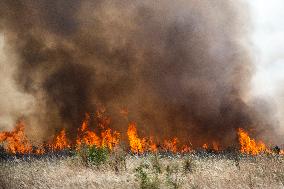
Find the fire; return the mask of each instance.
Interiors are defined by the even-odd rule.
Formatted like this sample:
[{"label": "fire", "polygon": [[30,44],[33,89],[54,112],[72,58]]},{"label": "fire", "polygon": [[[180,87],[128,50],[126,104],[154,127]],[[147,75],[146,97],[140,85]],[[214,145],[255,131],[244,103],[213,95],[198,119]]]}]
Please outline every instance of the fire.
[{"label": "fire", "polygon": [[32,151],[32,147],[26,136],[24,131],[25,129],[24,123],[23,122],[19,122],[15,128],[14,131],[10,132],[0,132],[0,143],[4,143],[4,147],[8,152],[13,153],[19,153],[24,154],[29,153]]},{"label": "fire", "polygon": [[[158,145],[154,142],[153,137],[148,138],[150,139],[143,138],[139,138],[138,134],[137,133],[137,127],[135,123],[130,123],[128,127],[127,133],[129,141],[130,149],[133,153],[137,153],[139,154],[143,153],[147,151],[154,152],[154,153],[158,151]],[[178,148],[177,143],[178,145],[178,140],[175,136],[173,139],[168,140],[164,140],[162,147],[163,150],[169,152],[177,153],[178,152]],[[188,146],[184,151],[189,151],[189,150]]]},{"label": "fire", "polygon": [[266,146],[262,141],[258,141],[258,142],[253,139],[251,139],[247,132],[246,133],[243,129],[239,128],[238,131],[239,141],[240,147],[240,151],[243,153],[255,155],[259,154],[266,151]]},{"label": "fire", "polygon": [[129,141],[129,144],[132,152],[137,153],[141,153],[145,152],[146,140],[145,138],[140,139],[138,136],[137,131],[136,124],[134,123],[130,123],[128,127],[127,133]]},{"label": "fire", "polygon": [[[88,147],[93,146],[107,148],[112,151],[120,142],[120,133],[111,129],[110,126],[110,118],[104,115],[104,111],[97,111],[95,119],[97,121],[98,131],[93,130],[89,128],[91,119],[88,113],[78,129],[77,137],[75,141],[69,140],[66,134],[66,130],[62,129],[54,138],[47,143],[35,146],[32,145],[25,134],[25,126],[23,122],[18,123],[13,131],[9,132],[0,132],[0,145],[2,145],[5,151],[14,154],[43,154],[52,151],[54,152],[66,149],[72,149],[79,150],[83,145]],[[162,144],[158,145],[156,144],[152,136],[148,138],[139,137],[136,123],[132,122],[128,124],[127,134],[129,142],[129,148],[134,153],[141,154],[147,152],[154,152],[163,151],[175,153],[187,153],[195,151],[191,147],[186,144],[180,144],[179,139],[176,137],[166,140]],[[237,131],[240,148],[240,152],[245,154],[256,155],[262,153],[278,153],[268,149],[263,141],[257,141],[249,136],[248,132],[240,128]],[[212,143],[203,143],[202,148],[206,150],[211,149],[215,151],[220,151],[221,148],[218,142],[212,140]],[[284,155],[284,150],[279,150],[279,154]]]},{"label": "fire", "polygon": [[119,144],[120,133],[116,132],[116,131],[112,133],[111,129],[109,128],[107,129],[101,133],[101,147],[106,147],[110,149],[111,150],[117,145]]},{"label": "fire", "polygon": [[150,137],[148,145],[149,151],[156,153],[158,150],[157,144],[155,143],[154,142],[153,137]]},{"label": "fire", "polygon": [[220,149],[219,144],[217,142],[213,141],[212,146],[214,151],[219,151]]},{"label": "fire", "polygon": [[97,112],[97,116],[99,117],[99,126],[103,129],[101,133],[101,137],[98,136],[95,131],[89,130],[89,125],[90,117],[87,113],[86,117],[81,126],[78,130],[78,135],[76,141],[76,149],[80,149],[82,145],[90,146],[105,147],[110,149],[111,150],[117,145],[119,144],[120,133],[115,131],[114,132],[109,128],[107,128],[110,123],[109,119],[104,117],[101,113]]},{"label": "fire", "polygon": [[55,151],[64,150],[62,149],[70,148],[70,143],[69,143],[67,138],[66,135],[65,129],[64,129],[60,131],[59,135],[56,136],[53,143],[50,145],[52,150]]},{"label": "fire", "polygon": [[163,149],[166,151],[167,151],[175,153],[179,150],[177,149],[178,139],[176,137],[171,140],[165,140],[163,145]]},{"label": "fire", "polygon": [[183,145],[181,149],[181,153],[187,153],[192,152],[192,149],[187,145]]},{"label": "fire", "polygon": [[205,150],[208,150],[208,144],[204,143],[206,144],[203,144],[202,148]]},{"label": "fire", "polygon": [[82,145],[93,146],[93,145],[100,146],[101,142],[100,138],[97,135],[94,131],[92,131],[88,130],[89,119],[90,119],[89,115],[87,113],[86,117],[81,126],[78,130],[78,135],[76,141],[76,148],[79,149],[80,149]]}]

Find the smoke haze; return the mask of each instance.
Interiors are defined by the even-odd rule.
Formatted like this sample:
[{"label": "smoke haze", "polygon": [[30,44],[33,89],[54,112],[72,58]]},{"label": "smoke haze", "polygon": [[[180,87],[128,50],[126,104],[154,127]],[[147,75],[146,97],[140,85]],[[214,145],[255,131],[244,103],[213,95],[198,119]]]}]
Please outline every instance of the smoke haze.
[{"label": "smoke haze", "polygon": [[[8,108],[17,113],[15,119],[22,117],[28,122],[33,132],[43,137],[61,128],[67,128],[71,136],[76,132],[86,112],[94,113],[100,105],[105,106],[113,119],[113,127],[121,131],[126,131],[127,126],[115,113],[123,106],[129,110],[129,119],[136,121],[140,131],[155,136],[159,139],[175,136],[198,145],[208,141],[217,141],[224,145],[232,144],[235,140],[235,130],[240,127],[255,131],[255,134],[261,134],[268,126],[269,118],[263,119],[261,113],[255,109],[259,104],[251,105],[245,101],[250,89],[250,82],[254,69],[250,56],[249,45],[250,20],[246,5],[243,1],[223,0],[212,1],[208,0],[146,1],[115,0],[105,1],[81,1],[77,0],[67,1],[28,0],[24,1],[2,0],[0,4],[0,27],[5,36],[6,56],[8,57],[3,66],[10,68],[10,56],[15,67],[12,81],[7,81],[9,90],[1,100],[0,110]],[[18,106],[16,110],[11,109],[6,99]],[[1,116],[2,120],[10,119],[10,111]],[[4,127],[4,122],[0,121],[0,128]],[[1,87],[0,92],[5,91],[6,87]],[[12,95],[20,93],[17,97]]]}]

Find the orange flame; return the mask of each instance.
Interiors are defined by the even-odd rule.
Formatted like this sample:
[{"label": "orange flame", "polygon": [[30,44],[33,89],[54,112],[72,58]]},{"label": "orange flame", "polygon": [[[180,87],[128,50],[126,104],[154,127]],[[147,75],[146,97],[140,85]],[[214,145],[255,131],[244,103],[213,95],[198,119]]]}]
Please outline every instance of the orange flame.
[{"label": "orange flame", "polygon": [[256,155],[266,151],[266,145],[261,141],[256,142],[254,139],[251,139],[247,132],[240,128],[238,130],[239,141],[240,147],[240,151],[243,153],[254,155]]},{"label": "orange flame", "polygon": [[31,153],[32,149],[32,147],[26,136],[24,132],[25,127],[23,122],[19,122],[15,128],[14,131],[10,132],[0,132],[0,143],[7,143],[3,145],[5,146],[4,147],[8,152],[13,153],[21,153],[19,154]]},{"label": "orange flame", "polygon": [[215,151],[219,151],[220,149],[219,144],[217,142],[213,141],[212,145],[213,147],[214,152]]},{"label": "orange flame", "polygon": [[187,153],[192,152],[192,149],[187,145],[183,145],[181,149],[181,153]]},{"label": "orange flame", "polygon": [[93,145],[100,146],[101,141],[99,137],[98,137],[94,131],[92,131],[88,130],[89,118],[90,118],[88,114],[86,114],[86,117],[81,126],[78,130],[78,135],[76,141],[76,148],[79,149],[80,149],[82,145],[93,146]]},{"label": "orange flame", "polygon": [[[116,131],[112,131],[109,127],[110,123],[110,118],[103,115],[104,109],[96,113],[97,126],[99,126],[100,134],[96,134],[94,130],[89,129],[90,116],[87,114],[80,127],[78,130],[78,134],[75,143],[72,143],[67,138],[65,129],[61,130],[59,134],[55,136],[53,140],[50,143],[36,146],[32,146],[25,133],[25,126],[22,121],[18,123],[13,131],[9,132],[0,132],[0,145],[2,145],[5,151],[15,154],[17,153],[22,154],[28,154],[32,153],[37,154],[44,154],[49,150],[54,151],[58,151],[70,148],[80,149],[82,145],[90,146],[105,147],[112,150],[120,143],[120,133]],[[158,152],[159,150],[158,145],[154,142],[153,137],[145,138],[139,138],[136,123],[129,123],[127,133],[130,149],[134,153],[142,154],[149,151],[152,152]],[[240,146],[240,152],[248,154],[255,155],[265,152],[266,153],[274,153],[274,150],[269,150],[263,142],[251,138],[247,132],[240,128],[238,130],[238,138]],[[179,138],[175,137],[164,141],[161,145],[162,150],[174,153],[180,152],[185,153],[191,152],[194,150],[186,144],[179,144]],[[217,142],[213,141],[209,144],[207,143],[203,144],[202,148],[206,149],[212,149],[219,152],[221,148]],[[284,150],[280,150],[279,154],[284,155]],[[71,145],[75,144],[75,146]]]},{"label": "orange flame", "polygon": [[132,152],[137,153],[143,153],[145,151],[145,147],[146,139],[141,139],[139,138],[137,133],[136,124],[134,123],[130,123],[128,127],[127,133],[129,141],[129,144]]},{"label": "orange flame", "polygon": [[59,134],[55,137],[54,141],[51,145],[51,149],[54,151],[64,150],[62,149],[70,148],[70,144],[66,136],[66,133],[64,128],[63,130],[61,130]]},{"label": "orange flame", "polygon": [[150,137],[148,145],[149,151],[156,153],[158,150],[157,144],[155,143],[154,142],[153,137]]},{"label": "orange flame", "polygon": [[106,147],[110,149],[111,151],[117,144],[118,146],[119,142],[120,133],[116,132],[116,131],[112,133],[111,129],[109,128],[107,129],[101,133],[101,139],[102,137],[101,142],[102,140],[101,145],[101,147]]},{"label": "orange flame", "polygon": [[88,125],[89,127],[89,121],[90,117],[87,113],[86,117],[81,126],[82,127],[78,129],[78,135],[76,141],[76,146],[78,150],[83,145],[92,146],[94,145],[98,147],[106,147],[112,150],[115,146],[119,144],[120,133],[116,132],[117,131],[112,132],[111,128],[107,128],[110,123],[110,119],[106,117],[105,117],[101,114],[103,113],[98,111],[97,114],[97,118],[99,118],[99,125],[103,130],[101,133],[101,137],[100,137],[93,131],[89,130]]},{"label": "orange flame", "polygon": [[206,150],[208,150],[208,144],[204,143],[206,144],[203,144],[202,148]]},{"label": "orange flame", "polygon": [[163,149],[166,151],[172,152],[175,153],[177,152],[177,148],[178,140],[176,137],[171,140],[165,140],[163,145]]}]

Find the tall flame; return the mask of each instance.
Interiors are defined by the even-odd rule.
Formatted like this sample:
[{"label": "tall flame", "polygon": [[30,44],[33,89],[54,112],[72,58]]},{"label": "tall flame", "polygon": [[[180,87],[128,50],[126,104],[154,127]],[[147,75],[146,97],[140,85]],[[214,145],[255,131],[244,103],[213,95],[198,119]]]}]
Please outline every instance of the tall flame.
[{"label": "tall flame", "polygon": [[70,148],[70,144],[66,136],[66,133],[64,128],[63,130],[61,130],[59,134],[55,137],[54,142],[50,145],[52,150],[55,151],[64,150],[62,149]]},{"label": "tall flame", "polygon": [[89,115],[87,114],[86,113],[86,117],[81,126],[78,130],[78,135],[76,141],[76,148],[79,149],[80,149],[82,145],[93,146],[93,145],[100,146],[101,141],[100,139],[94,131],[92,131],[88,130],[89,119],[90,119]]},{"label": "tall flame", "polygon": [[240,147],[240,151],[243,153],[255,155],[259,154],[266,151],[266,146],[262,141],[258,141],[258,142],[253,139],[251,139],[247,132],[240,128],[238,130],[239,141]]},{"label": "tall flame", "polygon": [[19,122],[15,128],[14,131],[10,132],[0,132],[0,143],[6,143],[3,145],[5,145],[4,147],[8,152],[13,153],[19,153],[23,154],[25,153],[29,153],[32,151],[32,147],[26,136],[24,131],[25,127],[23,122]]},{"label": "tall flame", "polygon": [[136,124],[134,123],[130,123],[128,127],[127,133],[129,141],[129,144],[132,152],[137,153],[141,153],[145,152],[146,140],[145,138],[140,139],[138,136],[137,131]]}]

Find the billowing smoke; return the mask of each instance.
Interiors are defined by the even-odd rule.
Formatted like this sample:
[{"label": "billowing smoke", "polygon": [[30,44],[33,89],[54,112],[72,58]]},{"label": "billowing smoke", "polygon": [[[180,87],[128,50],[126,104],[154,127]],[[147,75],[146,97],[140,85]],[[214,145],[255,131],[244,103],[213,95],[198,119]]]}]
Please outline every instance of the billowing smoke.
[{"label": "billowing smoke", "polygon": [[[248,47],[249,18],[247,15],[246,4],[239,0],[212,0],[143,1],[136,0],[84,1],[75,0],[65,1],[32,0],[22,1],[2,0],[0,4],[0,27],[5,36],[5,44],[13,50],[7,54],[17,57],[17,70],[14,77],[18,90],[27,95],[32,95],[36,102],[32,113],[24,117],[35,129],[49,133],[63,127],[68,128],[70,134],[74,133],[87,112],[94,113],[99,105],[105,106],[110,114],[114,114],[122,107],[126,107],[130,112],[129,119],[137,121],[140,131],[160,138],[176,136],[185,141],[190,140],[194,145],[214,140],[224,144],[231,144],[235,139],[236,128],[255,129],[260,132],[268,125],[259,117],[257,111],[245,102],[249,89],[250,80],[254,69],[251,62]],[[113,116],[113,127],[121,131],[126,131],[127,126]]]}]

